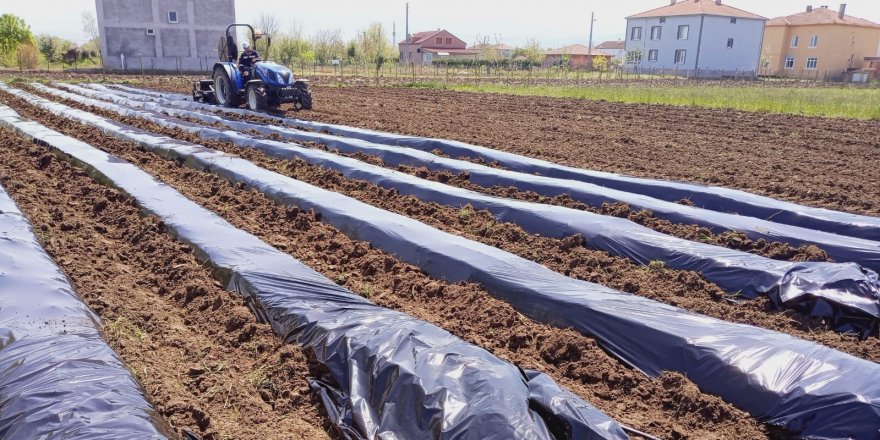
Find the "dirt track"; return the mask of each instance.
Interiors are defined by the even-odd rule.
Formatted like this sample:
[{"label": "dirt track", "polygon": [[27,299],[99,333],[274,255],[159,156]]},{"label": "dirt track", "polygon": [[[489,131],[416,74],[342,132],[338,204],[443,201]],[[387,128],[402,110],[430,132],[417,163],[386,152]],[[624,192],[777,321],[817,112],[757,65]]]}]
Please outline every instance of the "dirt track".
[{"label": "dirt track", "polygon": [[[617,419],[647,432],[669,438],[753,438],[766,436],[764,428],[747,415],[714,397],[703,394],[691,383],[678,374],[667,374],[658,380],[651,380],[627,368],[603,352],[594,341],[575,332],[556,329],[525,320],[508,305],[490,297],[479,286],[468,284],[451,285],[427,276],[414,267],[404,264],[364,243],[353,242],[337,230],[319,222],[312,213],[278,206],[257,192],[243,190],[216,176],[182,167],[128,143],[115,140],[67,120],[56,117],[4,94],[4,99],[24,115],[71,134],[135,163],[180,190],[189,197],[223,216],[237,226],[255,234],[328,276],[383,305],[398,309],[435,323],[454,333],[522,366],[548,372],[562,384],[583,396]],[[319,180],[333,177],[298,163],[288,163]]]},{"label": "dirt track", "polygon": [[303,118],[408,134],[454,139],[580,167],[658,178],[667,178],[733,187],[810,205],[874,215],[880,213],[880,121],[860,121],[651,105],[637,105],[566,99],[461,93],[447,91],[365,87],[318,87],[315,91],[316,110],[299,114]]}]

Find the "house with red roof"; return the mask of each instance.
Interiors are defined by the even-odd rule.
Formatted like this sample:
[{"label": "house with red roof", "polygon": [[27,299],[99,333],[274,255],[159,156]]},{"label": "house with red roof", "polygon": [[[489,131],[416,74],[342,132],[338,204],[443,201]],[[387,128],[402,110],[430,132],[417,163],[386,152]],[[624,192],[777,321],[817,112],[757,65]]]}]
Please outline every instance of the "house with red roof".
[{"label": "house with red roof", "polygon": [[626,65],[628,69],[661,73],[676,73],[689,76],[712,77],[732,75],[758,76],[761,48],[766,18],[756,14],[725,4],[725,0],[671,0],[664,6],[627,16],[626,53]]},{"label": "house with red roof", "polygon": [[478,52],[467,48],[467,43],[445,30],[439,29],[435,31],[420,32],[409,36],[399,44],[401,64],[429,65],[438,60],[460,59],[467,58],[476,58]]}]

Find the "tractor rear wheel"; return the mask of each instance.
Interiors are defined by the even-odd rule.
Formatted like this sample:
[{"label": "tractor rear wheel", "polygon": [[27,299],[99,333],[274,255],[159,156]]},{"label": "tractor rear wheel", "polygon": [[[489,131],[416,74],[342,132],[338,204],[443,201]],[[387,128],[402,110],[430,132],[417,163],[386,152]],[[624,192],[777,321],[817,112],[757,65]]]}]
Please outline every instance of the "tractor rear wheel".
[{"label": "tractor rear wheel", "polygon": [[265,111],[267,108],[267,97],[263,84],[252,83],[247,86],[246,94],[248,106],[250,110],[257,111]]},{"label": "tractor rear wheel", "polygon": [[214,96],[217,104],[226,107],[239,107],[238,94],[233,85],[231,80],[223,67],[216,66],[213,73],[214,85]]}]

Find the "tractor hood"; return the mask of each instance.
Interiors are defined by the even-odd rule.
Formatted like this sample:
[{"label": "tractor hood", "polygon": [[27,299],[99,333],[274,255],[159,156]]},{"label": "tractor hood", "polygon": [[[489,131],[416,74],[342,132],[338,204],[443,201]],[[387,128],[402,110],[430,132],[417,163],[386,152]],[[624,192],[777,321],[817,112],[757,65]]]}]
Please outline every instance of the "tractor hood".
[{"label": "tractor hood", "polygon": [[279,64],[270,61],[258,62],[255,67],[258,76],[265,83],[277,86],[288,86],[293,84],[294,80],[293,74],[291,70]]}]

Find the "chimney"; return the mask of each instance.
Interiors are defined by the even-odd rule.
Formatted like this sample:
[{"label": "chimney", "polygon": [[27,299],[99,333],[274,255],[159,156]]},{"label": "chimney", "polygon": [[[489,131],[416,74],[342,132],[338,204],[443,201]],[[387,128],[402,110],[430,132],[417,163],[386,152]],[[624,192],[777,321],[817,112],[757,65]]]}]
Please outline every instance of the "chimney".
[{"label": "chimney", "polygon": [[846,7],[848,5],[844,4],[840,4],[839,12],[838,16],[840,19],[844,19],[845,15]]},{"label": "chimney", "polygon": [[670,6],[675,5],[677,0],[670,0]]},{"label": "chimney", "polygon": [[813,7],[812,5],[808,5],[806,8],[806,12],[809,13],[813,11]]},{"label": "chimney", "polygon": [[716,5],[720,5],[718,6],[722,5],[722,0],[717,0],[715,1]]}]

